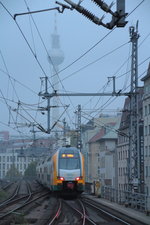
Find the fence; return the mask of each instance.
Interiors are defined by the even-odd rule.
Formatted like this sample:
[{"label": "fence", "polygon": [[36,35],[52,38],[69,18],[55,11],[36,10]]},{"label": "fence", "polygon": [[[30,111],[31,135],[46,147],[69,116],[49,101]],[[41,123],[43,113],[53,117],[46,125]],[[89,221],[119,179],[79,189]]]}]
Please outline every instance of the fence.
[{"label": "fence", "polygon": [[124,191],[112,188],[113,187],[109,187],[103,186],[101,189],[101,197],[113,202],[115,202],[119,204],[125,205],[126,207],[130,207],[138,210],[146,212],[148,215],[150,212],[150,196],[144,195],[146,194],[137,193],[133,193],[128,191]]}]

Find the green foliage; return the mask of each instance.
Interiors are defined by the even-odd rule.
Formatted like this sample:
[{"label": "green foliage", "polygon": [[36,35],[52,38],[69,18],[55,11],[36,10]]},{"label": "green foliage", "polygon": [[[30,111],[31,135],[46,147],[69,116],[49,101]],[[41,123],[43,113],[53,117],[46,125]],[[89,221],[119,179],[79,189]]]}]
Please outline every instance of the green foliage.
[{"label": "green foliage", "polygon": [[17,215],[17,214],[13,216],[12,221],[14,221],[14,224],[23,225],[27,225],[28,224],[25,218],[24,219],[24,214],[20,213],[20,214]]},{"label": "green foliage", "polygon": [[5,200],[7,197],[7,193],[4,191],[0,189],[0,200]]},{"label": "green foliage", "polygon": [[21,175],[18,170],[15,166],[16,165],[12,165],[10,169],[7,171],[6,178],[11,179],[21,177]]},{"label": "green foliage", "polygon": [[36,164],[38,163],[34,162],[31,162],[28,166],[28,167],[25,172],[24,175],[26,177],[35,177],[36,175]]}]

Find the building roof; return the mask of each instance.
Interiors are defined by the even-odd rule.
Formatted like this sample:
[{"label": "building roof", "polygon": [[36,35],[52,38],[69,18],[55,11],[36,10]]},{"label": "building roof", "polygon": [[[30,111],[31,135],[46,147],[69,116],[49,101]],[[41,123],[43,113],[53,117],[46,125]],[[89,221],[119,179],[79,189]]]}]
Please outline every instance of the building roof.
[{"label": "building roof", "polygon": [[146,76],[144,76],[141,80],[141,81],[145,81],[146,79],[150,78],[150,62],[149,64]]},{"label": "building roof", "polygon": [[[117,133],[114,131],[117,130],[120,124],[119,122],[118,123],[114,122],[110,122],[112,123],[108,123],[104,126],[106,127],[102,127],[97,134],[92,137],[89,141],[89,143],[93,143],[104,139],[113,139],[117,138]],[[119,119],[118,119],[118,121],[121,121]]]},{"label": "building roof", "polygon": [[105,131],[104,127],[100,129],[100,131],[89,140],[89,143],[92,143],[97,141],[103,137],[105,133]]}]

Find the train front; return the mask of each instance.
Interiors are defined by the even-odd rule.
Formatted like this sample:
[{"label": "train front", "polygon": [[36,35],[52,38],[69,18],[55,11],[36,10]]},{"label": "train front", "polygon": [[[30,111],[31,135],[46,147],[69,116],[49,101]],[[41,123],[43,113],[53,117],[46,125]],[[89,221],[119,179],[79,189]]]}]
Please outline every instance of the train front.
[{"label": "train front", "polygon": [[68,193],[69,191],[70,193],[75,192],[80,193],[84,191],[85,186],[84,167],[84,160],[83,156],[78,149],[71,147],[65,147],[61,149],[60,148],[58,155],[58,174],[57,179],[58,181],[57,186],[58,184],[58,189]]}]

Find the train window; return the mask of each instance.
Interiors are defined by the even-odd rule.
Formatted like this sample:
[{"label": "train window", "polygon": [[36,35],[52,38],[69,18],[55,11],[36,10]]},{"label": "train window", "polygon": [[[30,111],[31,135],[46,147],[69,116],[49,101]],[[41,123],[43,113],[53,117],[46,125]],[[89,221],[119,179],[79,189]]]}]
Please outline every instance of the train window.
[{"label": "train window", "polygon": [[70,169],[71,170],[76,169],[80,169],[80,159],[78,158],[60,158],[59,161],[59,169]]}]

